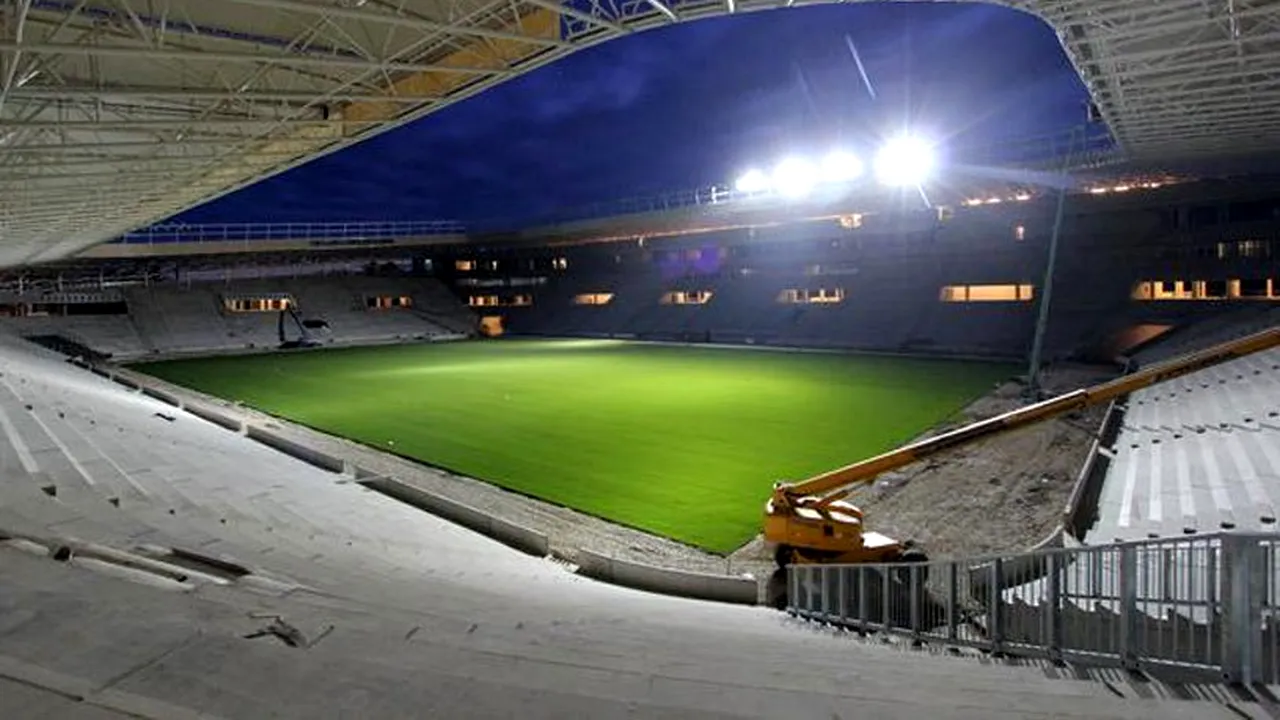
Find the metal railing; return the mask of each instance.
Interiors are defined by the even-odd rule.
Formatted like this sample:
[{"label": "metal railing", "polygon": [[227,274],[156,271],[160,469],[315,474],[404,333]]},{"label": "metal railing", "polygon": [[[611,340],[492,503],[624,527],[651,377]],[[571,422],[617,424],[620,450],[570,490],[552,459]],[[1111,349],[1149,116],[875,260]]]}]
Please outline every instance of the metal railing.
[{"label": "metal railing", "polygon": [[1275,625],[1280,534],[1231,533],[1088,547],[1058,548],[972,560],[940,561],[913,564],[793,565],[787,569],[787,612],[801,618],[865,632],[881,632],[920,641],[978,648],[995,653],[1151,671],[1174,669],[1237,683],[1277,682],[1280,651]]},{"label": "metal railing", "polygon": [[275,240],[338,240],[359,241],[463,233],[466,229],[462,223],[451,221],[355,221],[351,222],[255,223],[169,223],[150,226],[129,233],[112,242],[131,244],[188,243]]}]

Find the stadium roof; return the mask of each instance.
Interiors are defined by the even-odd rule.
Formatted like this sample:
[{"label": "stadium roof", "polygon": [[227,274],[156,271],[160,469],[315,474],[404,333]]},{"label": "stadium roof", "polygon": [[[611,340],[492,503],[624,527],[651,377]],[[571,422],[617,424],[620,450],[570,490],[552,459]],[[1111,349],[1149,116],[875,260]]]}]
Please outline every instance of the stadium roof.
[{"label": "stadium roof", "polygon": [[[588,45],[628,33],[683,20],[804,3],[791,0],[457,0],[53,0],[5,0],[0,12],[0,266],[59,259],[434,110]],[[1057,30],[1127,160],[1137,162],[1268,153],[1280,147],[1280,6],[1270,0],[1062,0],[1012,3],[1046,18]]]}]

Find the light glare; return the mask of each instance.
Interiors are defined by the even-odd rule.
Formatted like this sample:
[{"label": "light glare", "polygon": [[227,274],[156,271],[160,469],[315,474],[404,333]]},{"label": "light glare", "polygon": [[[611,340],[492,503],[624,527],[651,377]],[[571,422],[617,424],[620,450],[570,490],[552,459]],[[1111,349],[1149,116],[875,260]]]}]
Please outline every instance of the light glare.
[{"label": "light glare", "polygon": [[931,176],[934,166],[933,151],[929,144],[918,138],[903,135],[885,144],[877,155],[876,162],[876,174],[882,183],[896,187],[919,186]]},{"label": "light glare", "polygon": [[812,190],[818,179],[816,170],[810,162],[797,158],[790,158],[780,163],[775,169],[772,179],[774,187],[778,193],[786,197],[796,198],[805,196]]},{"label": "light glare", "polygon": [[751,169],[738,178],[735,184],[735,188],[740,192],[747,193],[755,193],[762,192],[768,189],[770,184],[769,179],[760,169]]},{"label": "light glare", "polygon": [[850,153],[840,151],[836,151],[829,154],[823,159],[821,173],[823,182],[839,183],[850,182],[860,177],[863,171],[863,165],[860,159]]}]

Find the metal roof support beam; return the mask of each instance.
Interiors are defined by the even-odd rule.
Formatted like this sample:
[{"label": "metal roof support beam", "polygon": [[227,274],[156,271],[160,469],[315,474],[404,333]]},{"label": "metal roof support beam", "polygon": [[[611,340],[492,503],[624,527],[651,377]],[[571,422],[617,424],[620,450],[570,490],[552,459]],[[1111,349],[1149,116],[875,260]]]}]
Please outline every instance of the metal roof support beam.
[{"label": "metal roof support beam", "polygon": [[[1145,78],[1167,79],[1187,83],[1189,77],[1185,74],[1187,70],[1204,71],[1216,70],[1224,66],[1236,68],[1240,59],[1233,54],[1229,56],[1209,57],[1200,56],[1182,60],[1141,64],[1135,63],[1116,74],[1128,82],[1144,80],[1142,84],[1146,85]],[[1247,53],[1246,58],[1255,63],[1267,63],[1271,68],[1270,62],[1280,60],[1280,49],[1263,53]],[[1275,73],[1274,68],[1262,72]],[[1202,76],[1195,76],[1198,81]]]},{"label": "metal roof support beam", "polygon": [[[1139,64],[1149,62],[1154,65],[1171,58],[1181,58],[1186,55],[1192,55],[1214,51],[1234,49],[1237,43],[1236,39],[1220,39],[1216,40],[1199,41],[1190,46],[1178,47],[1161,47],[1157,49],[1134,51],[1125,51],[1093,59],[1093,61],[1106,64],[1125,63]],[[1280,31],[1268,33],[1244,38],[1245,42],[1250,43],[1266,44],[1280,41]],[[1187,60],[1184,66],[1187,69],[1194,69],[1195,60]]]},{"label": "metal roof support beam", "polygon": [[[192,152],[187,154],[119,155],[52,155],[45,153],[6,153],[0,157],[10,160],[0,164],[3,169],[52,167],[57,168],[105,166],[121,167],[123,171],[133,172],[138,169],[138,165],[184,163],[189,164],[216,159],[220,156],[215,153]],[[291,156],[302,155],[312,151],[314,147],[272,150],[255,150],[254,157]],[[225,145],[204,146],[216,148]]]},{"label": "metal roof support beam", "polygon": [[552,0],[521,0],[525,3],[548,10],[587,23],[610,30],[617,35],[629,34],[631,30],[622,24],[612,20],[592,15],[578,10],[566,4]]},{"label": "metal roof support beam", "polygon": [[[183,129],[193,127],[221,126],[228,127],[255,125],[318,126],[377,125],[383,121],[377,120],[308,119],[304,118],[224,117],[204,118],[193,117],[178,119],[162,119],[62,121],[58,120],[18,120],[0,119],[0,128],[40,129],[72,131],[105,131],[120,132]],[[243,143],[245,137],[238,140]]]},{"label": "metal roof support beam", "polygon": [[[17,70],[20,63],[21,53],[15,51],[9,61],[7,71],[0,87],[0,111],[2,111],[12,90],[19,80]],[[19,43],[22,41],[27,18],[32,4],[32,0],[17,0],[14,24],[14,40]]]},{"label": "metal roof support beam", "polygon": [[251,53],[133,46],[35,42],[17,42],[0,40],[0,52],[9,51],[49,54],[158,59],[201,62],[268,64],[283,66],[346,68],[379,72],[423,72],[454,74],[511,75],[511,70],[501,69],[401,62],[328,55],[324,56],[305,53]]},{"label": "metal roof support beam", "polygon": [[[113,151],[130,149],[139,150],[180,150],[190,147],[217,147],[239,144],[245,140],[241,135],[232,137],[203,139],[187,137],[179,141],[167,141],[163,140],[90,143],[81,142],[60,144],[18,145],[4,150],[4,156],[19,156],[27,154],[57,154],[63,157],[76,157],[73,153],[84,153],[84,157],[125,158],[133,157],[127,153],[119,156],[109,155]],[[314,144],[312,140],[296,140],[297,145]],[[94,151],[102,154],[86,153],[83,151]]]},{"label": "metal roof support beam", "polygon": [[[1254,90],[1264,90],[1280,84],[1280,70],[1255,71],[1243,66],[1228,72],[1204,73],[1195,77],[1195,86],[1191,86],[1186,77],[1168,79],[1131,84],[1124,92],[1125,101],[1138,105],[1145,100],[1154,101],[1162,104],[1168,100],[1170,90],[1179,95],[1190,97],[1207,97],[1217,94],[1240,92],[1246,86]],[[1095,99],[1107,98],[1116,92],[1113,88],[1104,88],[1095,93]]]},{"label": "metal roof support beam", "polygon": [[12,97],[85,99],[136,98],[188,99],[197,100],[232,100],[280,102],[312,103],[322,94],[330,101],[388,102],[414,104],[438,102],[439,96],[381,94],[322,89],[311,91],[276,91],[268,90],[222,91],[189,89],[178,87],[110,87],[29,85],[12,90]]},{"label": "metal roof support beam", "polygon": [[402,27],[447,35],[479,37],[550,46],[568,46],[567,42],[557,39],[524,35],[471,26],[445,24],[404,15],[345,8],[333,3],[322,6],[296,0],[221,0],[227,3],[235,3],[333,18],[342,18],[373,23],[389,24]]},{"label": "metal roof support beam", "polygon": [[674,11],[660,0],[646,0],[646,2],[656,10],[663,14],[671,22],[675,22],[680,19]]}]

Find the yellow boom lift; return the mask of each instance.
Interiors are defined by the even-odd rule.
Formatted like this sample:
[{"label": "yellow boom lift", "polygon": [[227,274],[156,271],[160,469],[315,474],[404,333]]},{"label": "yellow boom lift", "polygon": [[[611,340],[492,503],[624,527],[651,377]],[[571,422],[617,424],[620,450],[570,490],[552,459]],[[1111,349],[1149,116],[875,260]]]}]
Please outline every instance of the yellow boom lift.
[{"label": "yellow boom lift", "polygon": [[1108,402],[1116,397],[1236,358],[1280,346],[1280,326],[1147,367],[1107,382],[1070,392],[932,437],[794,484],[776,483],[764,511],[764,541],[775,550],[775,560],[780,567],[795,563],[873,563],[926,561],[926,555],[909,544],[864,529],[862,510],[843,499],[853,487],[871,482],[878,476],[936,454],[976,442],[1079,409]]}]

